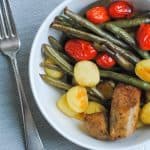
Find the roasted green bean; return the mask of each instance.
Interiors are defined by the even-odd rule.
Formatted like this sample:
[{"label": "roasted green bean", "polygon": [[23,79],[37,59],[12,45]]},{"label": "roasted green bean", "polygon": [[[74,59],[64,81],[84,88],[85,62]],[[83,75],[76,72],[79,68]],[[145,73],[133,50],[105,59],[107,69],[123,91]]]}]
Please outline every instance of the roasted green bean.
[{"label": "roasted green bean", "polygon": [[[126,28],[135,27],[141,25],[143,23],[150,23],[150,18],[148,17],[141,17],[141,18],[127,19],[123,19],[115,21],[108,22],[110,23],[117,26],[122,28]],[[99,25],[102,26],[104,25]]]},{"label": "roasted green bean", "polygon": [[65,90],[69,90],[71,87],[72,86],[68,84],[59,80],[54,79],[46,75],[40,75],[43,80],[47,83],[55,87]]},{"label": "roasted green bean", "polygon": [[62,46],[53,36],[49,36],[48,38],[49,42],[54,49],[61,52],[63,51],[63,47]]},{"label": "roasted green bean", "polygon": [[73,73],[73,66],[68,63],[62,56],[61,58],[61,55],[50,46],[46,44],[43,44],[42,47],[43,51],[45,51],[49,56],[56,64],[60,66],[60,68],[61,68],[68,73],[72,75]]},{"label": "roasted green bean", "polygon": [[40,64],[41,67],[45,67],[49,69],[60,71],[62,71],[62,69],[60,67],[53,64],[45,63],[44,62]]},{"label": "roasted green bean", "polygon": [[67,22],[62,21],[55,19],[54,22],[59,24],[71,27],[74,27],[72,25]]},{"label": "roasted green bean", "polygon": [[125,74],[118,73],[110,71],[100,70],[100,74],[102,78],[107,78],[115,80],[121,82],[132,85],[141,89],[146,90],[150,90],[150,83],[148,83],[137,78],[130,76],[129,76]]},{"label": "roasted green bean", "polygon": [[113,34],[118,36],[118,38],[120,38],[130,45],[136,52],[138,54],[143,58],[146,59],[150,58],[150,56],[148,52],[145,52],[138,48],[134,39],[131,35],[130,37],[130,34],[125,31],[125,30],[121,28],[116,26],[116,25],[109,23],[108,22],[105,26],[106,29],[113,33]]},{"label": "roasted green bean", "polygon": [[88,30],[84,28],[80,25],[75,22],[75,21],[68,17],[64,16],[57,16],[55,19],[56,23],[58,20],[59,23],[65,25],[65,23],[67,27],[68,26],[78,29],[85,31],[86,31]]},{"label": "roasted green bean", "polygon": [[59,42],[59,41],[54,38],[53,36],[49,36],[48,38],[51,45],[55,50],[59,51],[59,53],[63,58],[69,62],[74,64],[75,62],[75,60],[70,58],[69,56],[64,53],[64,50],[62,46]]},{"label": "roasted green bean", "polygon": [[115,38],[103,30],[97,27],[97,26],[90,22],[86,19],[77,14],[73,12],[67,8],[66,7],[64,11],[65,15],[66,15],[73,19],[74,20],[79,24],[84,27],[90,30],[96,34],[111,41],[112,42],[120,46],[125,48],[129,48],[128,45],[121,41]]},{"label": "roasted green bean", "polygon": [[71,25],[75,22],[70,18],[65,16],[60,15],[62,16],[56,16],[56,18],[55,19],[62,22],[66,22]]}]

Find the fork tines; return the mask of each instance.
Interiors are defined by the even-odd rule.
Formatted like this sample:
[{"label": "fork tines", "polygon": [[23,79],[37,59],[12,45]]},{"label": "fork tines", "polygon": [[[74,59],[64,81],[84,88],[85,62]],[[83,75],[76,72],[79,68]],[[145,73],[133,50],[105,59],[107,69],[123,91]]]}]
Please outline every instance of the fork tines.
[{"label": "fork tines", "polygon": [[6,39],[10,37],[14,37],[16,35],[16,31],[15,24],[13,19],[12,14],[8,0],[0,0],[0,38],[1,40],[6,38]]}]

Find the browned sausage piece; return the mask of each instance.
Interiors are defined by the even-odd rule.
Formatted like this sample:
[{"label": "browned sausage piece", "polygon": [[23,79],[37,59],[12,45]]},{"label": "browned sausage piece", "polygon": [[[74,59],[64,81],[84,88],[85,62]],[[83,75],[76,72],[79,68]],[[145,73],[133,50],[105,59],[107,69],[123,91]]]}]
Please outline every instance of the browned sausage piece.
[{"label": "browned sausage piece", "polygon": [[90,136],[94,137],[101,140],[104,140],[108,139],[108,120],[106,114],[103,112],[99,112],[97,113],[85,115],[84,122],[85,127]]},{"label": "browned sausage piece", "polygon": [[114,140],[120,138],[127,137],[131,135],[132,135],[136,128],[136,126],[138,119],[139,110],[140,106],[140,102],[141,92],[138,88],[128,85],[122,84],[118,84],[114,91],[113,97],[110,114],[110,136],[111,140]]}]

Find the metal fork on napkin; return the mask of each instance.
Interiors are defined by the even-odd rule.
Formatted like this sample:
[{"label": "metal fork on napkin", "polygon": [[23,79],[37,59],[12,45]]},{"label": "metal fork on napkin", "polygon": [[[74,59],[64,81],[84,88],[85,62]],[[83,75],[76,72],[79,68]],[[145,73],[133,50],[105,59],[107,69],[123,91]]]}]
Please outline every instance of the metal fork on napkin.
[{"label": "metal fork on napkin", "polygon": [[19,71],[16,58],[16,55],[19,50],[20,46],[20,42],[16,29],[14,21],[10,7],[8,0],[0,0],[0,49],[3,53],[4,55],[8,56],[13,67],[14,72],[18,90],[21,108],[22,114],[23,123],[24,127],[25,141],[25,146],[27,150],[44,150],[44,148],[37,129],[33,120],[25,94]]}]

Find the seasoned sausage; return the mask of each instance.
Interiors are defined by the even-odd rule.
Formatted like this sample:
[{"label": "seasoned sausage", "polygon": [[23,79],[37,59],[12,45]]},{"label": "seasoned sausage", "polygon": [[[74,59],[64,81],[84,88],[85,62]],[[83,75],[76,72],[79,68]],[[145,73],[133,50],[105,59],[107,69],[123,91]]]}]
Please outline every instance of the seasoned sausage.
[{"label": "seasoned sausage", "polygon": [[105,112],[99,112],[97,113],[96,113],[85,115],[84,122],[85,127],[90,136],[94,137],[101,140],[105,140],[108,139],[108,120],[106,115]]},{"label": "seasoned sausage", "polygon": [[136,128],[136,126],[138,119],[139,110],[140,106],[140,102],[141,92],[138,88],[128,85],[122,84],[118,84],[114,91],[113,98],[111,106],[110,117],[110,139],[113,140],[120,138],[127,137],[131,135],[132,135]]}]

